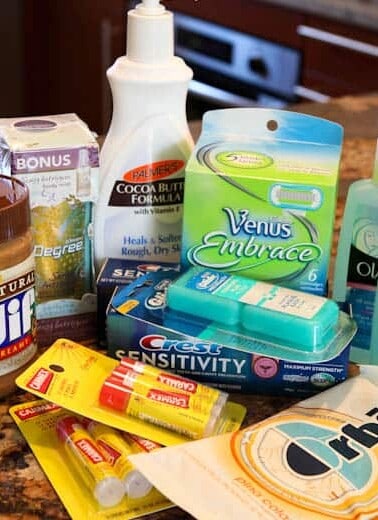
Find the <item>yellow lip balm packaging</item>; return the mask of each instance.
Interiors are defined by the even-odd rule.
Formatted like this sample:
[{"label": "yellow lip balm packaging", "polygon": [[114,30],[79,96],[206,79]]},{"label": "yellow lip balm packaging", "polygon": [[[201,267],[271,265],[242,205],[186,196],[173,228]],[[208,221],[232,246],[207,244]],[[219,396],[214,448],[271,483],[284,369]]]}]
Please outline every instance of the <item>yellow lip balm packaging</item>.
[{"label": "yellow lip balm packaging", "polygon": [[[117,473],[118,468],[105,455],[99,442],[99,434],[97,440],[85,427],[85,418],[71,413],[55,404],[42,400],[36,400],[11,407],[10,413],[32,450],[40,465],[56,491],[67,511],[73,520],[94,519],[103,520],[117,518],[127,520],[172,507],[172,503],[167,499],[149,483],[144,489],[145,492],[137,492],[135,482],[132,487],[135,496],[125,493],[125,486]],[[126,448],[119,443],[113,453],[118,453],[118,458],[127,459],[128,466],[133,469],[134,473],[139,473],[128,459],[131,451],[135,454],[147,450]],[[105,437],[111,432],[111,438],[122,436],[121,432],[108,428]]]},{"label": "yellow lip balm packaging", "polygon": [[245,416],[246,410],[244,406],[227,400],[221,408],[217,402],[199,395],[175,390],[170,386],[134,371],[129,371],[127,376],[123,373],[118,377],[119,364],[116,360],[69,340],[59,339],[15,380],[18,386],[71,412],[106,425],[149,439],[165,446],[181,443],[190,440],[238,430]]}]

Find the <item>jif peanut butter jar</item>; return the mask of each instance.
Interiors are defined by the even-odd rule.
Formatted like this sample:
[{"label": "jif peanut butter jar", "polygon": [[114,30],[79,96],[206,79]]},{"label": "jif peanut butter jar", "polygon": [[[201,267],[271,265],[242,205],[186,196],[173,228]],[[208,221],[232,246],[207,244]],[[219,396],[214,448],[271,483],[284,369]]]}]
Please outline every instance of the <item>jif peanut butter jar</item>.
[{"label": "jif peanut butter jar", "polygon": [[35,356],[37,351],[35,336],[36,321],[35,317],[34,264],[33,244],[30,223],[30,210],[28,189],[20,180],[0,174],[0,398],[9,394],[16,389],[15,379]]}]

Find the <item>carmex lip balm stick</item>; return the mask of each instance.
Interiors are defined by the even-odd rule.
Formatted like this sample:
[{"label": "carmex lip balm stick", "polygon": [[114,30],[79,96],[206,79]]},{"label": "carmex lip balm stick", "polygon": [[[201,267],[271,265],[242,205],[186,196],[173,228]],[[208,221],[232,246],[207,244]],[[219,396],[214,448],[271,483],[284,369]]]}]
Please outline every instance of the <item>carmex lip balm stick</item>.
[{"label": "carmex lip balm stick", "polygon": [[153,451],[162,447],[162,445],[154,441],[139,436],[135,434],[131,434],[130,432],[121,432],[123,436],[126,440],[133,448],[137,452],[145,452],[149,453]]},{"label": "carmex lip balm stick", "polygon": [[197,439],[214,434],[221,416],[218,408],[200,397],[167,390],[165,385],[161,385],[135,373],[132,377],[128,377],[128,385],[125,380],[112,375],[106,379],[100,390],[99,401],[102,406],[123,412],[133,417],[164,427],[193,439]]},{"label": "carmex lip balm stick", "polygon": [[178,395],[185,395],[192,398],[192,402],[196,404],[196,410],[200,411],[204,413],[213,412],[218,414],[222,411],[219,407],[216,399],[212,396],[208,398],[204,398],[200,395],[194,395],[181,390],[173,390],[170,386],[155,379],[122,366],[114,368],[112,375],[114,377],[119,378],[120,382],[128,387],[130,386],[137,392],[141,390],[141,388],[143,393],[145,388],[151,388],[160,389],[167,392],[174,392]]},{"label": "carmex lip balm stick", "polygon": [[222,409],[228,398],[228,394],[216,389],[199,383],[190,379],[174,374],[168,372],[142,362],[134,360],[128,357],[123,357],[120,363],[121,367],[132,370],[136,372],[152,378],[153,379],[177,390],[190,394],[201,396],[212,401],[217,406]]},{"label": "carmex lip balm stick", "polygon": [[339,308],[335,302],[327,298],[254,280],[209,269],[193,267],[169,286],[167,292],[167,304],[171,309],[212,320],[227,326],[238,326],[245,329],[252,335],[309,352],[321,350],[335,332],[339,317]]},{"label": "carmex lip balm stick", "polygon": [[104,507],[111,507],[116,505],[121,501],[124,496],[124,485],[105,458],[94,440],[75,416],[69,415],[57,420],[56,431],[65,448],[67,455],[80,476],[89,488],[93,490],[94,496],[100,505]]},{"label": "carmex lip balm stick", "polygon": [[122,434],[116,430],[108,426],[89,419],[84,419],[83,423],[86,429],[95,440],[105,458],[113,468],[119,478],[123,481],[125,493],[131,498],[135,499],[145,497],[153,487],[150,483],[139,471],[135,469],[128,456],[145,450],[134,448]]}]

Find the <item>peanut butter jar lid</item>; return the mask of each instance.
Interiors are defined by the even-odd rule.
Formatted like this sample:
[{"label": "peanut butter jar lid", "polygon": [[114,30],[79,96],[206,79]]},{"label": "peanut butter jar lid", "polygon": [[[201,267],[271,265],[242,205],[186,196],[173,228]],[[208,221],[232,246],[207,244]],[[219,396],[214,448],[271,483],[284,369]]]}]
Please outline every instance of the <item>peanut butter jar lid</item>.
[{"label": "peanut butter jar lid", "polygon": [[31,222],[29,199],[29,191],[26,185],[16,178],[0,174],[0,243],[17,237],[25,233],[30,226]]}]

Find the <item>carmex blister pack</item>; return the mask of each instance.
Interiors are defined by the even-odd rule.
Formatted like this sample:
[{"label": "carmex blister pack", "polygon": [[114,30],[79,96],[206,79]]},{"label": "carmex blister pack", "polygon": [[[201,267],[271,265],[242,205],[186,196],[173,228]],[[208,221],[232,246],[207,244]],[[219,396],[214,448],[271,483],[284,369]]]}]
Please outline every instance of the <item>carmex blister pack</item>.
[{"label": "carmex blister pack", "polygon": [[154,488],[150,482],[134,467],[129,458],[133,454],[149,452],[161,446],[149,440],[131,436],[123,432],[68,411],[53,403],[41,399],[14,406],[10,409],[10,413],[73,520],[80,520],[90,518],[101,520],[119,518],[126,520],[171,507],[173,504]]},{"label": "carmex blister pack", "polygon": [[109,426],[141,436],[165,445],[170,445],[238,429],[243,421],[247,409],[243,406],[229,401],[227,395],[215,389],[208,389],[206,394],[204,385],[196,386],[195,382],[177,377],[177,385],[172,387],[172,376],[168,373],[162,373],[158,377],[128,368],[124,362],[118,362],[94,350],[68,340],[59,339],[39,359],[17,378],[16,383],[23,389],[52,402],[72,412]]}]

